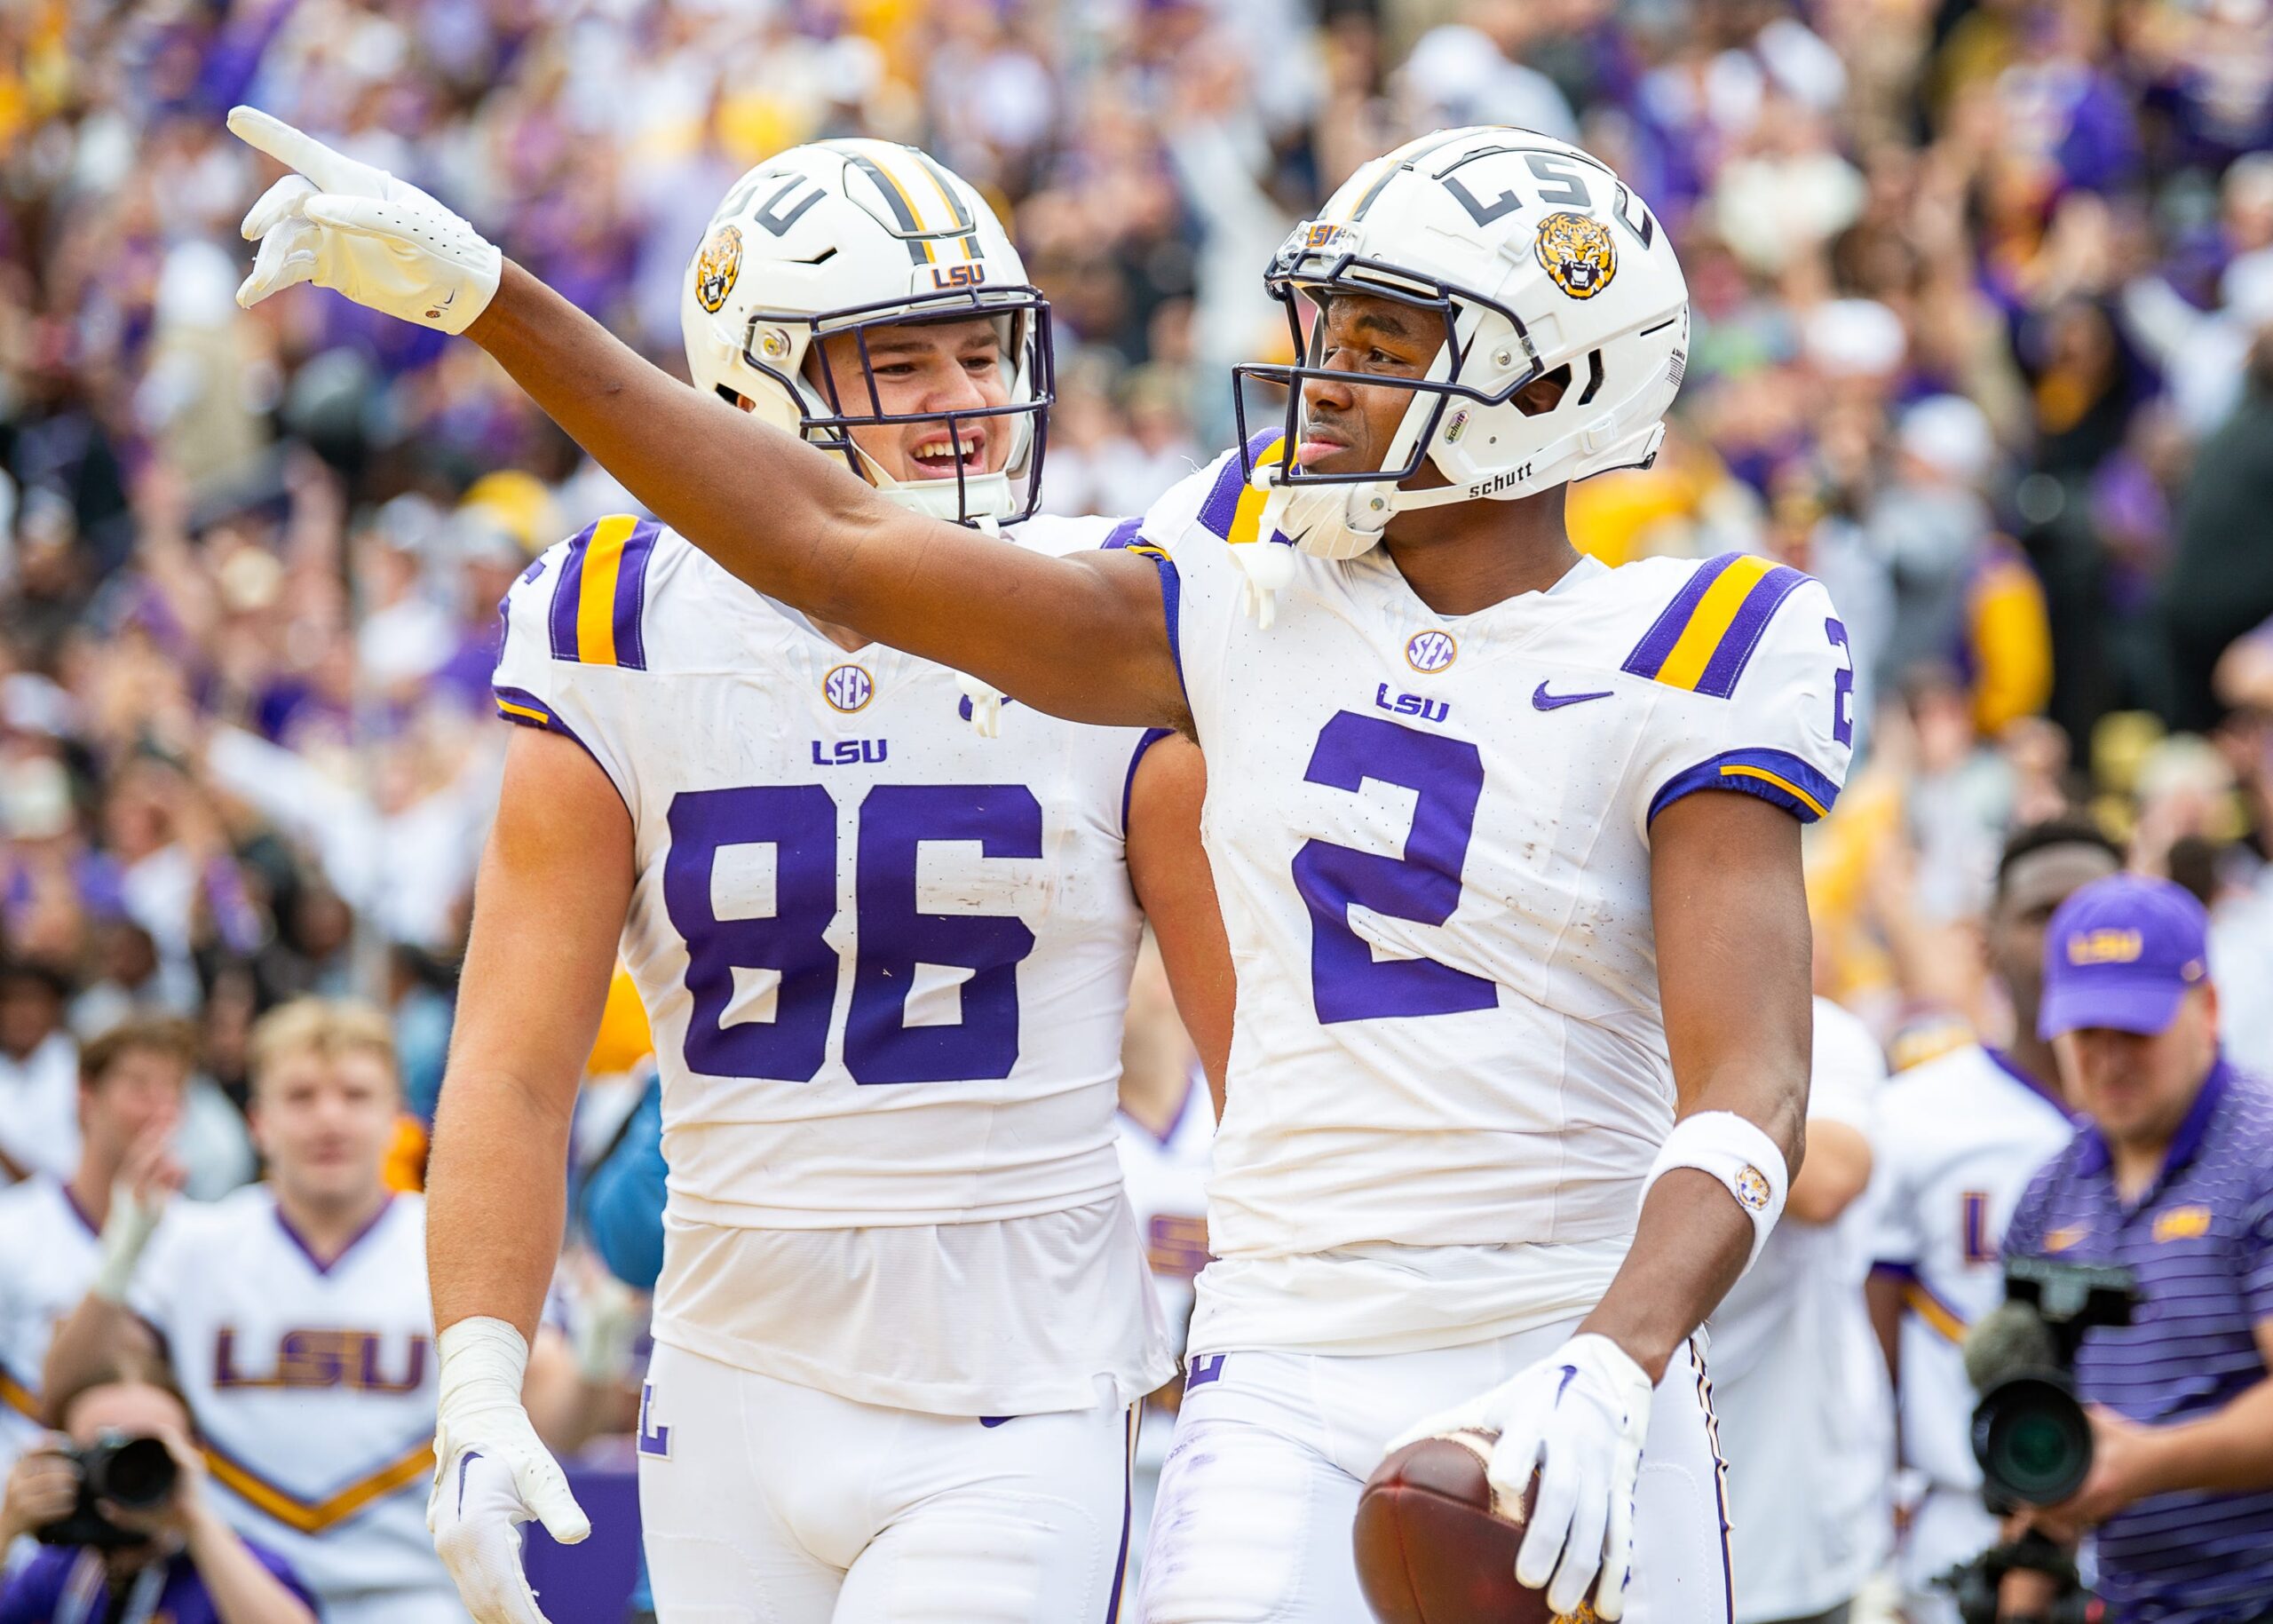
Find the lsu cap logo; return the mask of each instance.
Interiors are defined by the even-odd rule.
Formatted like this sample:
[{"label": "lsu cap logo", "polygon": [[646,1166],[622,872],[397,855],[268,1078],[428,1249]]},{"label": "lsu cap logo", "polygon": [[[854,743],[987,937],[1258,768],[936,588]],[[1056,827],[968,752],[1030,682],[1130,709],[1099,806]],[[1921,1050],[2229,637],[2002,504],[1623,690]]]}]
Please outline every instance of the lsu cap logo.
[{"label": "lsu cap logo", "polygon": [[824,677],[822,685],[825,697],[833,709],[849,715],[863,709],[873,697],[873,680],[864,668],[857,664],[848,663],[832,668]]},{"label": "lsu cap logo", "polygon": [[743,240],[738,226],[728,224],[720,226],[701,248],[694,268],[696,298],[705,311],[715,313],[722,308],[739,275]]},{"label": "lsu cap logo", "polygon": [[1765,1210],[1771,1200],[1771,1188],[1767,1178],[1757,1168],[1747,1164],[1735,1176],[1732,1192],[1742,1204],[1752,1210]]},{"label": "lsu cap logo", "polygon": [[1616,248],[1607,226],[1589,217],[1565,211],[1548,215],[1539,225],[1535,248],[1536,257],[1556,285],[1569,297],[1582,300],[1595,297],[1613,281],[1617,271]]},{"label": "lsu cap logo", "polygon": [[2131,963],[2139,960],[2143,951],[2142,932],[2134,929],[2100,928],[2070,937],[2066,953],[2071,964]]}]

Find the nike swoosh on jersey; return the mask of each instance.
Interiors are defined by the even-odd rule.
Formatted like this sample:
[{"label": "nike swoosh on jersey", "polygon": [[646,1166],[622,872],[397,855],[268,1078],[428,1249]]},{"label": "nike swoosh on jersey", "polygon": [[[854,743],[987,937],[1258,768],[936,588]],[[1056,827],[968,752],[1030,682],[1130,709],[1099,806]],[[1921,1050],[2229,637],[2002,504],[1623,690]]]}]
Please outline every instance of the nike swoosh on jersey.
[{"label": "nike swoosh on jersey", "polygon": [[1549,694],[1546,682],[1541,682],[1531,696],[1534,708],[1543,712],[1566,706],[1613,696],[1614,690],[1564,694]]}]

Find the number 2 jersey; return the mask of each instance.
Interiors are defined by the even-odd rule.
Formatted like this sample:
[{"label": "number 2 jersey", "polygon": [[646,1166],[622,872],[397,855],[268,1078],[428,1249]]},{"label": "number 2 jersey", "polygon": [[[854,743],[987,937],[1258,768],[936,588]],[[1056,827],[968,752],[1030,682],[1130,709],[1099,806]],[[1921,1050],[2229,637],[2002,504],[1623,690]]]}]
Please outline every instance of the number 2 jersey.
[{"label": "number 2 jersey", "polygon": [[1828,595],[1810,577],[1758,557],[1643,560],[1616,570],[1584,558],[1554,586],[1460,617],[1432,613],[1382,549],[1344,562],[1300,555],[1267,630],[1247,614],[1234,546],[1284,545],[1256,538],[1263,494],[1243,487],[1235,453],[1170,491],[1144,519],[1136,546],[1160,553],[1170,634],[1210,776],[1202,827],[1239,976],[1234,1037],[1208,1200],[1212,1263],[1200,1279],[1193,1354],[1253,1347],[1386,1353],[1478,1341],[1583,1314],[1599,1298],[1631,1241],[1642,1181],[1673,1121],[1675,1097],[1657,982],[1649,872],[1651,823],[1677,798],[1705,788],[1745,792],[1810,821],[1832,805],[1849,761],[1850,668]]},{"label": "number 2 jersey", "polygon": [[[546,552],[510,591],[495,696],[506,719],[566,735],[587,749],[621,794],[634,822],[636,880],[620,948],[653,1024],[661,1074],[668,1189],[664,1264],[653,1303],[655,1339],[702,1356],[867,1403],[948,1415],[1090,1408],[1104,1375],[1131,1402],[1174,1368],[1121,1182],[1113,1128],[1121,1028],[1141,923],[1123,853],[1127,796],[1149,733],[1075,725],[1010,702],[995,738],[979,737],[954,672],[877,644],[849,653],[654,523],[614,517]],[[1110,526],[1099,520],[1025,527],[1016,544],[1061,551],[1095,548]]]}]

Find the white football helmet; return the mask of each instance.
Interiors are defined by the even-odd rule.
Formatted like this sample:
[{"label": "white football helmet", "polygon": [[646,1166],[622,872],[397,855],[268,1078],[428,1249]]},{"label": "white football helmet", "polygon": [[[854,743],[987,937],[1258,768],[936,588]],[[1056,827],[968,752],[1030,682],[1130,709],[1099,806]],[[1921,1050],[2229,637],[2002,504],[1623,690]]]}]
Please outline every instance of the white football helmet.
[{"label": "white football helmet", "polygon": [[[682,285],[682,330],[693,382],[733,401],[746,398],[762,418],[839,456],[891,499],[924,513],[962,523],[1005,522],[1029,516],[1038,495],[1053,381],[1048,307],[999,220],[976,189],[917,149],[874,139],[839,139],[792,147],[751,170],[731,190],[713,218]],[[881,326],[986,315],[999,323],[1008,405],[944,414],[888,414],[883,408],[867,355],[866,332]],[[1013,439],[1002,471],[920,480],[898,480],[858,449],[849,432],[854,426],[937,422],[957,432],[969,419],[1009,418]],[[859,376],[838,377],[816,341],[825,334],[859,335]]]},{"label": "white football helmet", "polygon": [[[1247,456],[1248,482],[1268,492],[1261,533],[1325,557],[1356,557],[1374,545],[1398,511],[1475,500],[1513,500],[1611,469],[1650,465],[1685,367],[1690,312],[1685,280],[1665,232],[1643,203],[1604,164],[1575,147],[1525,130],[1485,126],[1431,133],[1360,168],[1314,218],[1295,227],[1266,273],[1267,287],[1286,305],[1300,363],[1240,366],[1237,374],[1287,388],[1286,433],[1276,455]],[[1314,474],[1295,463],[1306,379],[1351,376],[1319,365],[1321,322],[1305,331],[1303,299],[1318,306],[1335,293],[1383,297],[1431,313],[1442,321],[1445,339],[1423,378],[1362,377],[1366,385],[1409,389],[1413,397],[1381,469]],[[1554,408],[1529,416],[1514,400],[1530,383],[1566,368],[1569,381]],[[1403,487],[1430,462],[1449,484],[1409,490]],[[1239,385],[1242,446],[1252,447]],[[1252,563],[1263,566],[1275,548],[1260,547]]]}]

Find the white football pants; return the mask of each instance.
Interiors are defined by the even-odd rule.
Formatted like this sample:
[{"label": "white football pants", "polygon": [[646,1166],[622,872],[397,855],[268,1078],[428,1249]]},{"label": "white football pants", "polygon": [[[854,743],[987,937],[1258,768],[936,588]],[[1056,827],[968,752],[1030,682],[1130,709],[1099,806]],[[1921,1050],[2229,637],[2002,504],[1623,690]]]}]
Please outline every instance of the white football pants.
[{"label": "white football pants", "polygon": [[642,1523],[659,1624],[1113,1624],[1126,1563],[1131,1416],[1101,1379],[1096,1408],[987,1421],[934,1415],[862,1404],[657,1344],[650,1365],[638,1464]]},{"label": "white football pants", "polygon": [[[1140,1616],[1145,1624],[1372,1624],[1356,1579],[1350,1533],[1361,1485],[1380,1462],[1387,1441],[1423,1416],[1493,1387],[1562,1345],[1575,1327],[1563,1324],[1466,1347],[1372,1358],[1242,1351],[1193,1358],[1145,1551]],[[1728,1624],[1730,1609],[1726,1525],[1708,1386],[1694,1345],[1683,1346],[1656,1390],[1635,1506],[1633,1579],[1624,1617],[1632,1624]]]}]

